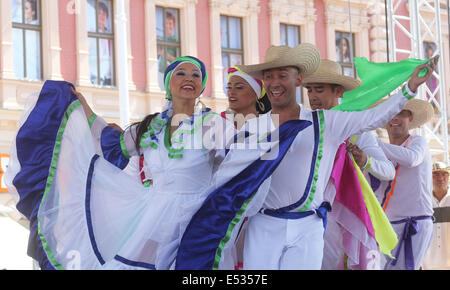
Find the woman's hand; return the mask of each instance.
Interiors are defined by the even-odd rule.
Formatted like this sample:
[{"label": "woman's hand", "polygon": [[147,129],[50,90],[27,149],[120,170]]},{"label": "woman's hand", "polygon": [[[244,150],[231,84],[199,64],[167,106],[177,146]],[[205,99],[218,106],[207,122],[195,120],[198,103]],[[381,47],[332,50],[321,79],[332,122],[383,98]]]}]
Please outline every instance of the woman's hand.
[{"label": "woman's hand", "polygon": [[86,100],[82,94],[78,92],[73,88],[71,88],[72,94],[76,96],[80,102],[82,106],[86,116],[86,117],[88,121],[92,115],[94,113],[88,104]]}]

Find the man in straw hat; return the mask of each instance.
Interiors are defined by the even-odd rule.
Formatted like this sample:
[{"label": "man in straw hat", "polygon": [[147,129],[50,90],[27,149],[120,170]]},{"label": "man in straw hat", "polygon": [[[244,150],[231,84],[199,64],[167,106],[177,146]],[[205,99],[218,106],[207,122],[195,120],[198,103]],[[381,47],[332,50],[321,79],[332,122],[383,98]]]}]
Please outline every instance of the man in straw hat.
[{"label": "man in straw hat", "polygon": [[403,109],[388,122],[385,126],[389,136],[389,144],[378,140],[378,142],[388,159],[392,161],[396,167],[396,174],[394,180],[388,182],[382,181],[380,186],[375,192],[399,239],[397,246],[394,250],[395,259],[388,258],[384,269],[403,269],[410,270],[419,269],[420,265],[431,242],[433,228],[432,223],[433,208],[432,203],[432,180],[431,171],[432,167],[431,156],[426,138],[410,134],[410,130],[420,127],[431,119],[434,113],[432,105],[424,100],[413,99],[408,102]]},{"label": "man in straw hat", "polygon": [[323,255],[323,237],[327,212],[331,207],[324,199],[324,191],[330,177],[332,166],[337,149],[347,137],[377,128],[385,123],[403,108],[408,99],[413,97],[418,86],[431,76],[432,68],[427,65],[418,66],[419,70],[428,67],[427,77],[418,78],[416,70],[406,89],[392,98],[376,108],[362,112],[312,111],[302,109],[296,101],[296,87],[300,86],[303,79],[316,71],[320,62],[320,53],[314,45],[305,43],[292,48],[285,46],[271,46],[266,53],[264,64],[237,66],[244,72],[258,78],[263,79],[273,111],[259,117],[260,120],[252,119],[247,122],[248,127],[254,122],[261,122],[261,118],[267,119],[273,129],[288,121],[301,119],[309,121],[313,124],[297,135],[288,152],[272,175],[270,188],[262,209],[257,215],[250,217],[244,249],[244,269],[320,269]]},{"label": "man in straw hat", "polygon": [[430,246],[422,265],[424,269],[445,269],[450,270],[450,204],[449,181],[450,167],[446,164],[442,162],[435,162],[432,167],[433,189],[433,200],[432,198],[434,213],[433,238]]},{"label": "man in straw hat", "polygon": [[[304,79],[303,84],[307,90],[310,105],[313,110],[329,110],[339,105],[339,98],[342,98],[344,92],[353,90],[360,86],[361,82],[354,78],[343,75],[341,65],[336,62],[330,60],[322,59],[318,69],[314,74]],[[363,132],[361,135],[353,137],[347,144],[347,151],[351,153],[359,167],[376,177],[382,180],[393,180],[395,173],[395,168],[385,155],[377,143],[375,136],[370,132]],[[344,269],[344,253],[342,245],[343,236],[340,227],[332,214],[330,214],[325,239],[324,257],[322,265],[322,269]],[[335,194],[335,190],[327,190],[323,198],[333,204]],[[347,268],[359,267],[359,261],[353,261],[350,259],[347,263]]]}]

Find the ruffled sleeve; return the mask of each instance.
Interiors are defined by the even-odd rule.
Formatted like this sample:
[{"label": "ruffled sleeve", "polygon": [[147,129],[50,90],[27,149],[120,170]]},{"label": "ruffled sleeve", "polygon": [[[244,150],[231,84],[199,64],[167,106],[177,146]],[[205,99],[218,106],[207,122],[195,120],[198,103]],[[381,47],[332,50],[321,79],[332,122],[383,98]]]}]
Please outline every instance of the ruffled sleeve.
[{"label": "ruffled sleeve", "polygon": [[137,155],[137,151],[134,142],[136,135],[136,126],[132,126],[128,128],[123,132],[121,132],[109,126],[108,125],[105,120],[93,114],[89,120],[89,123],[93,137],[96,142],[97,151],[102,154],[104,158],[117,167],[123,169],[127,166],[131,157]]}]

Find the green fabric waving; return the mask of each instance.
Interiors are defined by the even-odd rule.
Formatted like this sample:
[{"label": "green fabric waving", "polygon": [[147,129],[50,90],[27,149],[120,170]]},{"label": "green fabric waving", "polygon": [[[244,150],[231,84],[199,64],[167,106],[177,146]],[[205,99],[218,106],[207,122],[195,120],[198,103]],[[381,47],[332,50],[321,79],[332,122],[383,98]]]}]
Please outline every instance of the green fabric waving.
[{"label": "green fabric waving", "polygon": [[[364,57],[355,57],[354,59],[357,72],[360,79],[361,79],[362,85],[355,89],[344,93],[341,104],[331,109],[332,110],[347,111],[361,111],[366,109],[392,92],[409,79],[417,66],[428,62],[430,60],[408,59],[399,62],[387,63],[374,63],[369,61]],[[426,75],[426,68],[420,72],[419,77]]]}]

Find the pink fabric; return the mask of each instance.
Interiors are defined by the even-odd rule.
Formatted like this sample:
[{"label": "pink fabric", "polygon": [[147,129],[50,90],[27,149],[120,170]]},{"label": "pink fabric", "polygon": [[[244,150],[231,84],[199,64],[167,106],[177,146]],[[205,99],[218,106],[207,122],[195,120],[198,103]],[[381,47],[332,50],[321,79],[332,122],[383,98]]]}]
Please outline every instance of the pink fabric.
[{"label": "pink fabric", "polygon": [[370,239],[365,243],[360,242],[360,241],[355,239],[352,233],[348,231],[341,227],[343,234],[343,243],[345,252],[348,256],[347,265],[348,269],[355,270],[371,270],[380,269],[379,264],[377,265],[375,261],[377,258],[373,256],[374,254],[373,250],[377,251],[379,257],[378,248],[375,239]]},{"label": "pink fabric", "polygon": [[375,237],[374,230],[366,207],[364,201],[358,177],[353,165],[353,163],[350,157],[347,153],[345,144],[341,144],[336,154],[334,166],[330,177],[334,180],[334,184],[336,188],[336,195],[335,199],[357,216],[363,223],[371,236]]}]

